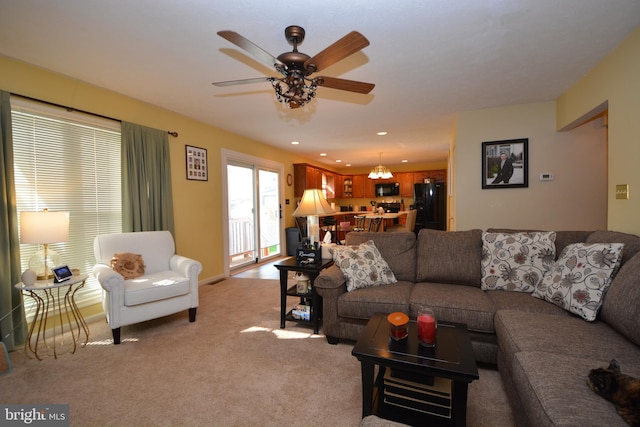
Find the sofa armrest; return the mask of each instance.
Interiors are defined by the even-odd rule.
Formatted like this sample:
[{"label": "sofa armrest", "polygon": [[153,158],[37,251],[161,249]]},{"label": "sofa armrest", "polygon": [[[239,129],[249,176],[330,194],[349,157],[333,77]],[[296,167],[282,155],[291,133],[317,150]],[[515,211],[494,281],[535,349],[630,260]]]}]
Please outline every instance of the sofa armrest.
[{"label": "sofa armrest", "polygon": [[124,285],[124,280],[123,276],[115,271],[105,264],[97,264],[92,268],[92,272],[102,287],[104,289],[109,292],[112,292],[117,289],[122,289]]},{"label": "sofa armrest", "polygon": [[346,292],[346,280],[344,275],[340,269],[334,264],[328,268],[323,270],[314,281],[314,285],[320,294],[322,295],[322,289],[327,291],[341,289],[339,288],[344,287],[344,291],[340,293]]},{"label": "sofa armrest", "polygon": [[340,320],[338,314],[338,304],[339,298],[347,292],[345,276],[340,269],[335,264],[330,267],[323,270],[314,281],[314,286],[317,293],[322,297],[323,317],[323,330],[329,342],[334,344],[340,337]]}]

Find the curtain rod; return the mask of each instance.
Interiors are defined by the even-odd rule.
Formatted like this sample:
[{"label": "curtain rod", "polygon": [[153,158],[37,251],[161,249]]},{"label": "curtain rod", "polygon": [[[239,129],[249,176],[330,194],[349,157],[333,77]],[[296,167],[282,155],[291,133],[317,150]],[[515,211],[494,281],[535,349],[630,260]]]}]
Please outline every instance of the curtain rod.
[{"label": "curtain rod", "polygon": [[[28,100],[42,103],[64,109],[69,112],[78,112],[109,120],[120,122],[122,122],[122,120],[83,110],[78,109],[47,101],[45,101],[31,97],[15,93],[11,93],[11,95],[17,96]],[[167,131],[168,134],[174,137],[178,137],[178,132],[172,131]]]}]

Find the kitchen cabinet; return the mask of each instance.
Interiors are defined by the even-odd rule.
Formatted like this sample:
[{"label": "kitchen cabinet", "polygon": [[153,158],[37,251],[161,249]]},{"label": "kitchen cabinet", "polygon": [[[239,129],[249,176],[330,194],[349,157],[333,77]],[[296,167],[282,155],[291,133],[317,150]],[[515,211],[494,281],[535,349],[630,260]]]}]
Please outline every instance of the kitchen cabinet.
[{"label": "kitchen cabinet", "polygon": [[353,177],[351,176],[343,176],[341,188],[342,190],[342,198],[352,198],[353,196]]},{"label": "kitchen cabinet", "polygon": [[374,188],[368,189],[368,181],[367,175],[353,175],[353,187],[352,198],[369,198],[373,196],[374,192]]},{"label": "kitchen cabinet", "polygon": [[335,173],[334,178],[334,188],[335,198],[342,198],[343,196],[344,191],[343,190],[343,186],[344,176]]},{"label": "kitchen cabinet", "polygon": [[376,199],[375,184],[380,183],[393,183],[398,182],[400,186],[400,197],[413,197],[413,183],[424,183],[427,178],[437,182],[446,182],[447,174],[447,169],[437,170],[406,172],[396,172],[392,179],[369,180],[368,175],[342,175],[303,163],[294,165],[294,197],[302,197],[305,189],[317,188],[323,190],[327,199],[358,198]]},{"label": "kitchen cabinet", "polygon": [[324,195],[326,199],[332,199],[336,198],[336,174],[320,170],[321,187]]},{"label": "kitchen cabinet", "polygon": [[430,179],[436,182],[446,182],[447,170],[432,170],[426,171],[414,172],[414,183],[424,183],[426,179]]},{"label": "kitchen cabinet", "polygon": [[315,188],[322,189],[322,181],[321,170],[306,164],[294,164],[294,197],[302,197],[305,189],[313,189]]},{"label": "kitchen cabinet", "polygon": [[394,176],[397,178],[397,181],[400,185],[400,197],[414,197],[414,189],[413,185],[415,181],[414,180],[414,172],[401,172],[403,173],[398,173]]}]

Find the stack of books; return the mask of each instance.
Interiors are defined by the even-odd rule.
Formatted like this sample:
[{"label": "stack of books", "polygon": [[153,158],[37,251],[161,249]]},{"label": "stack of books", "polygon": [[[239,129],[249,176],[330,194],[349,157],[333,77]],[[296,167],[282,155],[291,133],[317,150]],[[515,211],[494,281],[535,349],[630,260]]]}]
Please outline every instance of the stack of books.
[{"label": "stack of books", "polygon": [[294,319],[301,320],[310,321],[311,317],[311,308],[309,305],[301,304],[297,304],[292,310],[292,315]]},{"label": "stack of books", "polygon": [[450,379],[435,377],[416,378],[413,374],[393,370],[386,368],[384,379],[384,403],[418,412],[450,419],[452,415],[452,382]]}]

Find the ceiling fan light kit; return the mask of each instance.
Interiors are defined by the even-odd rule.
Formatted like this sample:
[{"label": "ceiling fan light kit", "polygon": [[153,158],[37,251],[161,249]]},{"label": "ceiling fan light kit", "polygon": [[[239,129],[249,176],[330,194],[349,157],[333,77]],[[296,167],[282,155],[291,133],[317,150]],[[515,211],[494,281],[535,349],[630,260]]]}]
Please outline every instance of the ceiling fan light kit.
[{"label": "ceiling fan light kit", "polygon": [[304,40],[305,30],[299,26],[290,26],[285,29],[285,36],[289,43],[293,45],[293,51],[283,53],[276,58],[239,34],[232,31],[219,31],[218,35],[248,52],[264,63],[275,68],[283,77],[270,77],[220,82],[212,83],[216,86],[226,86],[267,81],[271,82],[274,89],[277,100],[292,109],[302,107],[315,97],[318,86],[323,86],[367,95],[375,86],[374,84],[322,76],[312,78],[308,77],[315,72],[325,68],[359,51],[369,45],[369,41],[360,33],[353,31],[312,57],[298,51],[297,46]]},{"label": "ceiling fan light kit", "polygon": [[316,94],[316,90],[318,85],[316,79],[311,80],[305,79],[296,73],[292,73],[292,75],[284,79],[271,78],[269,79],[275,91],[276,99],[280,102],[287,105],[290,109],[298,108],[303,106],[314,98]]}]

